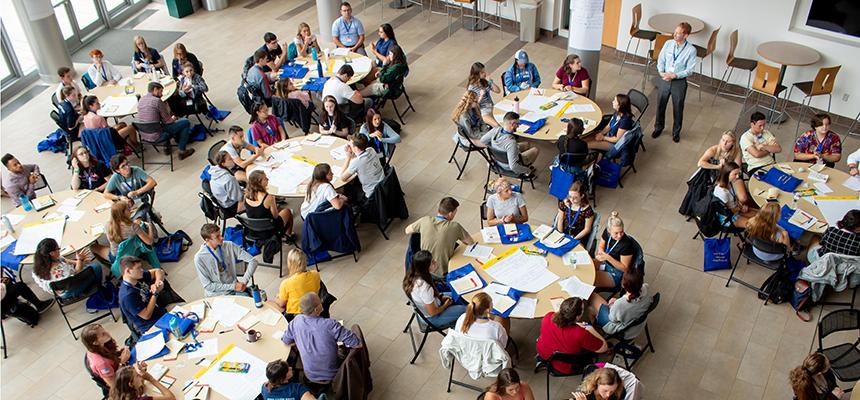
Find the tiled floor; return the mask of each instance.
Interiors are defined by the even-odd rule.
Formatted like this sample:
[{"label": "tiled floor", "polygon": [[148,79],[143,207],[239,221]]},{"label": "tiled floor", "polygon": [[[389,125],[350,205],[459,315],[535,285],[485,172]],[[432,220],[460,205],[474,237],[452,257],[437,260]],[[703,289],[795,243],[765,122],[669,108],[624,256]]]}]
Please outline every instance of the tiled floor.
[{"label": "tiled floor", "polygon": [[[693,87],[687,100],[685,127],[681,144],[674,144],[669,137],[645,140],[648,152],[638,154],[638,173],[626,176],[624,189],[598,191],[598,210],[604,214],[617,209],[646,251],[647,280],[663,297],[649,323],[657,353],[646,355],[633,371],[643,380],[648,399],[790,399],[786,373],[813,347],[815,324],[798,321],[788,304],[763,306],[752,291],[733,285],[725,287],[726,272],[702,273],[702,243],[691,239],[696,229],[676,212],[698,156],[726,130],[736,126],[740,104],[720,98],[711,106],[712,95],[705,94],[700,101]],[[364,10],[360,1],[353,5],[366,28],[372,31],[382,21],[394,21],[398,40],[409,54],[411,72],[407,82],[410,95],[419,112],[407,115],[402,143],[394,160],[413,218],[432,212],[443,195],[453,195],[463,204],[457,220],[476,232],[485,166],[473,161],[462,179],[457,182],[455,168],[446,162],[452,148],[450,112],[463,90],[462,84],[473,61],[487,62],[495,78],[506,68],[515,49],[522,45],[513,34],[493,30],[477,33],[455,28],[449,39],[446,17],[417,10],[381,10],[378,0]],[[323,280],[339,299],[331,311],[334,317],[362,325],[373,361],[374,399],[474,399],[475,393],[455,387],[449,395],[445,390],[447,375],[438,358],[439,337],[431,337],[416,365],[409,365],[410,340],[401,330],[410,316],[400,286],[406,242],[402,231],[407,223],[398,221],[390,229],[391,240],[384,240],[374,226],[359,227],[363,249],[358,264],[346,258],[322,265]],[[243,60],[259,45],[263,31],[271,30],[288,40],[301,20],[309,23],[317,32],[315,12],[311,2],[289,1],[237,2],[225,11],[209,13],[202,11],[181,20],[170,18],[163,6],[150,5],[158,11],[135,28],[188,31],[181,41],[205,63],[211,99],[221,108],[234,111],[223,125],[247,125],[246,115],[234,98]],[[5,323],[11,358],[2,361],[2,398],[34,398],[93,399],[98,390],[81,367],[83,348],[70,335],[56,307],[32,330],[13,320]],[[55,189],[65,187],[69,175],[59,154],[35,154],[35,143],[56,128],[47,116],[51,108],[48,91],[2,119],[2,151],[14,153],[25,163],[38,162]],[[198,208],[198,176],[214,138],[196,145],[197,155],[178,164],[175,173],[163,168],[148,171],[159,181],[159,207],[169,228],[197,232],[204,219]],[[532,374],[533,343],[539,332],[538,321],[514,320],[511,334],[520,346],[520,375],[532,382],[537,398],[545,398],[544,376]],[[606,110],[613,94],[641,86],[641,69],[629,68],[621,77],[614,62],[601,63],[597,101]],[[565,53],[564,40],[524,44],[548,83]],[[187,300],[203,296],[188,253],[181,262],[165,265],[173,285]],[[535,189],[525,193],[533,222],[549,222],[555,211],[554,201],[546,194],[549,173],[542,173]],[[560,399],[579,384],[578,377],[551,380],[552,399]],[[255,278],[271,295],[279,283],[273,270],[262,268]],[[785,149],[791,149],[794,123],[772,128]],[[740,274],[760,283],[766,274],[753,268],[742,268]],[[543,143],[538,165],[547,165],[554,151]],[[119,324],[108,324],[115,337],[125,338],[127,329]],[[654,114],[653,105],[642,120],[649,133]],[[858,141],[849,137],[843,146],[856,150]],[[1,199],[4,211],[11,207],[10,199]],[[73,316],[79,320],[86,316],[81,309]],[[652,85],[646,91],[654,99]]]}]

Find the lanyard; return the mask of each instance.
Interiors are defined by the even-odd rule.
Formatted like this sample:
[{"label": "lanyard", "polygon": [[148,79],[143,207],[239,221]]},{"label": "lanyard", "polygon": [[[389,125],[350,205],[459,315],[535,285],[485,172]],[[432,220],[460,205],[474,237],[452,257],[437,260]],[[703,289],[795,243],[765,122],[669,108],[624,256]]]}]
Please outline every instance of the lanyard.
[{"label": "lanyard", "polygon": [[823,140],[819,141],[817,135],[817,133],[813,131],[813,136],[816,142],[818,142],[817,147],[817,151],[818,155],[823,153],[825,143],[828,137],[827,133],[826,132],[825,137]]},{"label": "lanyard", "polygon": [[205,246],[208,251],[216,261],[218,264],[219,271],[224,271],[226,268],[225,261],[223,255],[223,250],[222,246],[219,245],[218,247],[220,258],[216,256],[215,255],[211,248],[207,245],[208,246]]},{"label": "lanyard", "polygon": [[677,45],[675,45],[675,47],[673,50],[673,66],[679,56],[681,55],[686,47],[687,43],[687,41],[685,41],[683,46],[681,47],[680,51],[676,52],[675,50],[677,50]]},{"label": "lanyard", "polygon": [[89,189],[93,189],[92,178],[92,173],[88,172],[90,171],[85,171],[87,172],[84,172],[86,176],[88,185],[87,188]]},{"label": "lanyard", "polygon": [[444,216],[440,216],[438,214],[435,218],[442,220],[446,220],[448,219]]},{"label": "lanyard", "polygon": [[267,120],[264,125],[270,136],[274,138],[275,135],[273,130],[268,120]]},{"label": "lanyard", "polygon": [[568,233],[570,233],[573,226],[578,220],[578,218],[582,209],[581,205],[580,207],[577,211],[571,222],[571,220],[570,215],[572,211],[571,207],[568,207],[568,212],[567,216],[568,222]]},{"label": "lanyard", "polygon": [[614,130],[616,126],[620,123],[620,119],[622,119],[616,114],[615,116],[614,114],[610,122],[610,130]]},{"label": "lanyard", "polygon": [[[621,240],[617,240],[606,252],[607,254],[611,254],[612,251],[617,245],[620,241]],[[609,240],[606,242],[611,242],[612,239],[610,237]]]},{"label": "lanyard", "polygon": [[346,22],[342,17],[342,24],[344,28],[345,32],[343,33],[347,34],[351,34],[349,33],[354,23],[352,20],[348,25]]},{"label": "lanyard", "polygon": [[106,69],[103,63],[101,66],[101,74],[103,78],[103,80],[107,81]]}]

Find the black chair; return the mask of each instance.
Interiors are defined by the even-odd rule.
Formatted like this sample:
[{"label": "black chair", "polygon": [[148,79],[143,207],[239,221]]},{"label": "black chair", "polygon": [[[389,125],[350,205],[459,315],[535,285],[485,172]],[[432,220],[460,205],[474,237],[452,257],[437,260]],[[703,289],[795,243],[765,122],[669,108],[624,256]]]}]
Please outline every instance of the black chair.
[{"label": "black chair", "polygon": [[146,165],[145,156],[145,152],[142,145],[151,145],[155,151],[159,153],[159,147],[163,148],[165,152],[169,157],[169,162],[150,162],[150,164],[163,165],[170,165],[170,171],[173,172],[174,166],[171,138],[169,136],[163,140],[157,141],[149,141],[143,138],[143,134],[149,134],[160,135],[164,132],[164,128],[161,122],[145,122],[133,121],[132,123],[139,135],[139,140],[142,146],[140,156],[142,167],[144,170]]},{"label": "black chair", "polygon": [[[539,355],[536,355],[536,366],[534,372],[537,373],[540,369],[545,368],[546,372],[546,388],[547,400],[550,400],[550,376],[557,377],[568,377],[582,374],[584,367],[594,363],[597,357],[596,353],[586,352],[573,354],[556,351],[546,360],[542,359]],[[567,374],[560,372],[553,367],[552,363],[556,361],[562,363],[570,365],[572,369],[570,373]]]},{"label": "black chair", "polygon": [[[622,356],[625,364],[625,369],[630,370],[646,351],[644,350],[650,350],[653,354],[655,351],[647,323],[648,316],[659,305],[660,297],[660,293],[658,292],[653,295],[651,303],[645,313],[621,330],[605,337],[606,341],[613,340],[617,341],[612,346],[614,353]],[[640,350],[635,344],[635,337],[631,338],[626,338],[628,331],[644,324],[644,330],[647,341],[645,346]],[[628,361],[632,359],[632,364]]]},{"label": "black chair", "polygon": [[[767,241],[757,238],[749,238],[744,240],[738,245],[740,251],[732,270],[727,280],[726,288],[732,280],[737,282],[759,293],[760,295],[765,297],[764,305],[767,305],[771,293],[738,278],[734,276],[739,262],[742,257],[746,259],[747,265],[751,262],[772,271],[778,271],[785,268],[789,254],[785,244]],[[753,250],[755,248],[766,253],[783,254],[780,259],[773,261],[765,261],[756,256]]]},{"label": "black chair", "polygon": [[[410,338],[414,354],[409,364],[414,364],[425,344],[427,337],[432,333],[438,333],[443,337],[445,336],[445,332],[448,328],[439,327],[430,322],[428,318],[423,314],[409,294],[407,294],[408,302],[406,304],[412,306],[413,312],[406,326],[403,331],[403,333],[409,333]],[[412,321],[417,319],[419,331],[423,334],[421,342],[417,347],[415,341],[412,329]]]},{"label": "black chair", "polygon": [[281,228],[276,226],[273,218],[250,218],[244,215],[236,215],[235,218],[239,221],[243,228],[242,237],[242,247],[246,249],[249,244],[256,244],[261,251],[268,240],[273,239],[278,241],[279,245],[277,251],[279,259],[277,265],[266,263],[258,263],[258,265],[277,268],[279,273],[279,278],[283,276],[283,249],[284,239]]},{"label": "black chair", "polygon": [[209,148],[207,157],[209,164],[213,166],[217,165],[216,157],[221,150],[221,148],[228,142],[225,140],[220,140],[215,143]]},{"label": "black chair", "polygon": [[596,176],[594,173],[594,162],[599,154],[596,152],[587,152],[583,153],[563,153],[559,155],[559,165],[564,171],[574,175],[574,180],[582,181],[586,186],[587,194],[593,207],[597,207],[596,194],[596,186],[594,183]]},{"label": "black chair", "polygon": [[55,92],[51,94],[51,99],[52,105],[56,108],[54,109],[60,110],[62,102],[59,100],[56,94],[56,92]]},{"label": "black chair", "polygon": [[53,193],[53,192],[44,175],[40,172],[37,180],[34,186],[34,191],[37,191],[46,188],[49,190],[49,193]]},{"label": "black chair", "polygon": [[[402,79],[398,83],[393,84],[395,85],[399,83],[401,89],[400,91],[394,90],[390,90],[382,97],[382,101],[378,107],[380,110],[389,100],[392,104],[396,114],[401,124],[406,125],[402,117],[410,110],[417,112],[409,97]],[[407,107],[401,113],[395,101],[401,97],[405,97],[407,103]]]},{"label": "black chair", "polygon": [[[640,243],[631,235],[626,236],[632,241],[634,248],[634,253],[632,261],[632,269],[640,272],[644,277],[645,267],[644,251]],[[610,288],[597,289],[598,292],[603,293],[609,293],[608,298],[614,297],[620,294],[622,290],[621,286],[620,287]],[[596,219],[593,229],[598,226]]]},{"label": "black chair", "polygon": [[66,313],[66,308],[78,302],[86,301],[90,296],[100,291],[100,284],[95,284],[86,290],[81,291],[77,296],[66,298],[60,296],[59,293],[65,292],[71,290],[80,290],[86,283],[97,282],[98,278],[95,274],[94,270],[90,268],[84,268],[82,271],[67,278],[49,283],[56,301],[65,320],[75,340],[79,338],[75,335],[75,331],[109,316],[116,322],[118,320],[110,308],[105,312],[98,314],[89,320],[73,327]]},{"label": "black chair", "polygon": [[517,173],[503,166],[502,164],[509,165],[508,157],[506,152],[488,146],[490,157],[488,160],[488,164],[487,181],[489,181],[491,171],[492,172],[499,176],[503,176],[521,180],[520,181],[520,187],[523,187],[524,182],[527,181],[531,184],[532,189],[535,189],[534,180],[537,176],[533,173],[523,174]]},{"label": "black chair", "polygon": [[408,218],[408,210],[400,184],[394,167],[389,167],[382,181],[376,185],[373,193],[369,199],[362,212],[362,222],[372,222],[376,224],[385,239],[389,239],[386,231],[394,220],[396,218],[404,219]]},{"label": "black chair", "polygon": [[505,78],[508,72],[509,71],[504,71],[501,73],[500,80],[500,85],[502,88],[503,93],[503,97],[507,97],[508,93],[507,87],[505,83]]},{"label": "black chair", "polygon": [[7,351],[7,344],[5,336],[5,330],[3,326],[2,320],[4,319],[0,318],[0,336],[2,336],[2,343],[3,357],[5,360],[8,356]]},{"label": "black chair", "polygon": [[[69,129],[65,124],[57,110],[52,110],[49,115],[54,122],[61,131],[67,142],[67,146],[64,150],[64,155],[70,156],[72,149],[72,144],[76,136]],[[66,161],[70,164],[70,159]]]},{"label": "black chair", "polygon": [[623,170],[618,183],[619,187],[623,188],[622,179],[631,169],[634,173],[638,173],[635,167],[635,159],[643,140],[643,136],[641,127],[638,123],[624,135],[633,135],[623,147],[624,147],[612,160],[616,160]]},{"label": "black chair", "polygon": [[236,218],[236,212],[232,209],[224,208],[217,200],[211,190],[210,181],[201,181],[202,192],[199,192],[198,195],[201,199],[201,208],[207,220],[212,220],[214,224],[218,225],[220,221],[222,229],[222,234],[226,229],[226,221],[231,218]]},{"label": "black chair", "polygon": [[[458,136],[458,139],[455,143],[454,148],[448,161],[448,163],[454,162],[458,170],[458,175],[456,179],[459,180],[464,172],[468,163],[471,153],[476,152],[488,162],[489,158],[485,152],[486,148],[477,146],[473,143],[465,133],[460,130],[459,126],[456,126],[456,132]],[[462,164],[455,158],[458,149],[459,149],[466,153],[466,156]]]},{"label": "black chair", "polygon": [[818,324],[818,352],[826,356],[830,362],[833,373],[841,382],[853,382],[860,379],[860,350],[858,346],[860,342],[860,336],[852,343],[845,343],[825,348],[823,343],[824,338],[835,332],[846,331],[860,331],[860,310],[854,309],[842,309],[831,312],[824,316]]},{"label": "black chair", "polygon": [[[635,122],[640,123],[641,119],[648,107],[650,103],[648,97],[642,92],[636,89],[631,88],[626,95],[629,97],[632,107],[636,109],[638,114]],[[644,141],[640,141],[640,144],[642,151],[647,151],[644,145]]]},{"label": "black chair", "polygon": [[479,207],[481,229],[485,228],[484,227],[484,222],[488,220],[487,213],[487,204],[486,200],[484,200]]},{"label": "black chair", "polygon": [[92,371],[87,358],[87,357],[85,352],[83,359],[84,366],[86,371],[87,371],[91,378],[102,391],[102,399],[105,399],[109,396],[110,388],[102,378]]}]

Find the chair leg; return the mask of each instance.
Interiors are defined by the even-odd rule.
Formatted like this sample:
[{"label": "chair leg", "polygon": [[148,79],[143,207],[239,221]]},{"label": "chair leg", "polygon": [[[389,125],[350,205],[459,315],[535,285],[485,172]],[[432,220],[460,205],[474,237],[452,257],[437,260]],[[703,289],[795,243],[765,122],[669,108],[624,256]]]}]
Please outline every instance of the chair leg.
[{"label": "chair leg", "polygon": [[[407,333],[407,331],[411,328],[411,324],[415,317],[414,312],[411,316],[409,321],[406,326],[402,332],[403,333]],[[413,344],[414,346],[414,342],[413,340]]]},{"label": "chair leg", "polygon": [[58,300],[57,303],[63,316],[65,321],[71,332],[75,340],[79,340],[75,333],[73,328],[64,310],[62,305],[61,305]]},{"label": "chair leg", "polygon": [[3,359],[5,359],[8,357],[7,350],[7,344],[5,336],[5,330],[2,323],[2,319],[0,319],[0,336],[2,336],[2,341]]},{"label": "chair leg", "polygon": [[546,371],[546,400],[550,400],[550,379],[549,366],[547,366]]},{"label": "chair leg", "polygon": [[453,371],[454,367],[455,359],[452,358],[450,361],[451,362],[451,366],[449,372],[449,377],[448,381],[447,392],[450,393],[451,391],[451,386],[453,378]]},{"label": "chair leg", "polygon": [[738,264],[742,255],[742,250],[740,250],[738,256],[733,266],[729,276],[727,279],[726,287],[728,287],[730,282],[733,280],[733,276],[736,270]]},{"label": "chair leg", "polygon": [[281,249],[278,254],[279,254],[279,277],[280,279],[283,275],[283,249]]},{"label": "chair leg", "polygon": [[623,54],[621,66],[619,70],[619,75],[623,74],[622,73],[625,62],[628,55],[629,47],[632,41],[633,37],[631,36],[628,41],[628,43],[625,49],[624,56]]},{"label": "chair leg", "polygon": [[646,348],[650,348],[651,353],[655,353],[655,351],[652,340],[650,336],[650,334],[649,329],[647,324],[646,322],[645,330],[647,342]]},{"label": "chair leg", "polygon": [[410,362],[410,364],[414,364],[422,349],[425,344],[426,340],[429,335],[429,333],[428,332],[424,332],[421,342],[417,349],[415,349],[414,344],[414,339],[413,342],[413,349],[415,352],[413,357]]},{"label": "chair leg", "polygon": [[[398,109],[396,102],[397,101],[392,100],[393,107],[395,111],[395,113],[398,117],[399,121],[400,121],[401,125],[405,125],[405,123],[402,118],[402,116]],[[405,115],[405,110],[404,113]]]}]

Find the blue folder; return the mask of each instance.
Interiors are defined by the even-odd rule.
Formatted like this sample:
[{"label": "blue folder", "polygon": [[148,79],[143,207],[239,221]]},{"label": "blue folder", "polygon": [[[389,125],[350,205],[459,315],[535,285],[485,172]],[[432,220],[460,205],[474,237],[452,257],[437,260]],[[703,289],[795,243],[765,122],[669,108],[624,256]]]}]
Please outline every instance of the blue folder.
[{"label": "blue folder", "polygon": [[[453,301],[456,302],[460,300],[461,296],[455,291],[450,282],[460,278],[467,275],[475,270],[471,263],[469,263],[462,267],[455,270],[449,272],[446,276],[446,282],[447,286],[450,290],[451,296]],[[480,281],[480,287],[482,288],[486,286],[486,282],[481,277],[478,273],[478,277]]]},{"label": "blue folder", "polygon": [[290,66],[283,66],[281,71],[280,78],[294,78],[299,79],[304,78],[309,71],[309,69],[300,65],[294,65]]},{"label": "blue folder", "polygon": [[508,318],[513,309],[516,308],[516,302],[518,302],[520,298],[525,292],[515,289],[511,287],[506,295],[514,300],[515,304],[510,307],[509,309],[502,313],[498,312],[495,308],[491,310],[491,314],[497,315]]},{"label": "blue folder", "polygon": [[545,250],[550,253],[560,257],[568,252],[578,245],[580,241],[568,235],[564,236],[569,239],[568,243],[560,247],[554,248],[547,246],[540,241],[536,241],[534,244],[535,247]]},{"label": "blue folder", "polygon": [[791,193],[802,183],[802,180],[794,177],[772,166],[765,174],[757,174],[756,178],[777,188],[783,191]]},{"label": "blue folder", "polygon": [[[152,338],[158,335],[163,335],[166,343],[169,339],[169,335],[167,330],[162,329],[142,336],[138,339],[138,343]],[[129,365],[133,365],[137,361],[136,356],[136,350],[134,345],[130,351]],[[150,359],[161,357],[165,355],[169,352],[169,348],[165,346],[162,351],[155,355],[149,358]],[[145,360],[138,360],[141,361],[147,361]]]},{"label": "blue folder", "polygon": [[788,205],[783,205],[781,209],[781,217],[777,224],[788,232],[789,237],[796,240],[799,239],[805,230],[789,222],[789,220],[795,212],[795,210],[790,208]]},{"label": "blue folder", "polygon": [[317,78],[312,78],[308,79],[304,86],[300,90],[315,91],[322,91],[324,85],[329,78],[330,77],[319,77]]},{"label": "blue folder", "polygon": [[496,226],[499,233],[502,244],[514,244],[534,239],[529,224],[516,224],[518,232],[517,236],[506,236],[504,230],[504,226],[501,224]]}]

